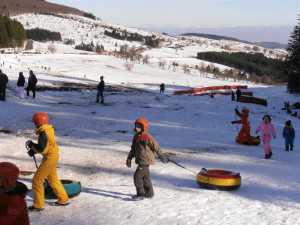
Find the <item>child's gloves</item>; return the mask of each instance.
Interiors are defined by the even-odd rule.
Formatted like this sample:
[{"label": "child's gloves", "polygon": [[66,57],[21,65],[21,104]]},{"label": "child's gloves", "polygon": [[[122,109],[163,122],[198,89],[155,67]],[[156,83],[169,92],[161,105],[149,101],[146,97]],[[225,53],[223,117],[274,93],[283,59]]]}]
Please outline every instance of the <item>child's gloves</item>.
[{"label": "child's gloves", "polygon": [[169,162],[170,161],[168,157],[163,155],[160,155],[159,158],[161,162],[165,164]]},{"label": "child's gloves", "polygon": [[132,160],[128,159],[126,161],[126,166],[129,168],[131,168],[131,161]]},{"label": "child's gloves", "polygon": [[31,157],[33,157],[35,154],[34,150],[32,149],[31,149],[26,153]]},{"label": "child's gloves", "polygon": [[26,148],[31,149],[32,149],[32,148],[34,144],[32,140],[28,140],[27,142],[26,140],[25,146],[26,144]]}]

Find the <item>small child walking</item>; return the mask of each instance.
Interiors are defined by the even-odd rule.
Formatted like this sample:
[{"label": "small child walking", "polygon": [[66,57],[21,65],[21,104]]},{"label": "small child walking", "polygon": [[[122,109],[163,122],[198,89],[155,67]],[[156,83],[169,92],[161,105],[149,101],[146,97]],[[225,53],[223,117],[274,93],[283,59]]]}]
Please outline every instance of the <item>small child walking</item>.
[{"label": "small child walking", "polygon": [[272,136],[275,140],[276,136],[276,131],[273,124],[271,122],[272,118],[268,115],[266,115],[263,117],[263,121],[256,130],[257,135],[260,132],[262,135],[263,144],[264,148],[265,155],[265,159],[270,159],[272,156],[272,150],[270,142],[271,144]]},{"label": "small child walking", "polygon": [[283,130],[283,136],[285,140],[285,150],[288,151],[293,151],[295,135],[295,131],[292,125],[291,120],[287,120],[289,121],[286,121],[285,126]]},{"label": "small child walking", "polygon": [[149,134],[149,123],[147,119],[143,118],[140,118],[135,121],[135,135],[132,142],[131,150],[128,155],[126,163],[127,167],[131,168],[131,161],[134,157],[137,165],[136,171],[134,175],[134,183],[136,187],[137,194],[133,198],[137,200],[140,200],[144,198],[153,198],[154,194],[153,188],[150,175],[150,165],[154,164],[156,154],[163,163],[167,163],[168,159],[163,153],[160,149],[160,147],[156,140]]}]

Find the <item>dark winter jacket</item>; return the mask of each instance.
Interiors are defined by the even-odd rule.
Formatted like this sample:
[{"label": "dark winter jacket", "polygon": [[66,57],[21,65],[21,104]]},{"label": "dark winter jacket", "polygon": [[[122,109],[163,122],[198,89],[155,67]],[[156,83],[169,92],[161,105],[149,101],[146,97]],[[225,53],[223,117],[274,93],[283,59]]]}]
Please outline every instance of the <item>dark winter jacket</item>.
[{"label": "dark winter jacket", "polygon": [[100,81],[97,87],[98,91],[103,92],[105,87],[105,82],[104,81]]},{"label": "dark winter jacket", "polygon": [[155,155],[162,156],[162,151],[161,153],[160,147],[156,140],[148,133],[147,132],[143,132],[141,133],[137,133],[134,137],[132,142],[131,151],[129,152],[128,159],[131,160],[135,158],[136,165],[137,164],[141,166],[146,166],[154,164],[155,159]]},{"label": "dark winter jacket", "polygon": [[0,73],[0,88],[5,88],[8,82],[8,79],[7,75],[1,72]]},{"label": "dark winter jacket", "polygon": [[32,73],[29,77],[28,82],[28,88],[30,89],[31,88],[35,88],[38,81],[35,75],[33,74]]},{"label": "dark winter jacket", "polygon": [[237,89],[236,94],[237,98],[239,98],[242,94],[242,93],[240,89]]},{"label": "dark winter jacket", "polygon": [[25,85],[25,79],[24,75],[19,75],[18,81],[17,82],[17,86],[20,87],[24,87]]},{"label": "dark winter jacket", "polygon": [[29,221],[26,204],[25,197],[28,190],[26,186],[23,183],[17,182],[16,187],[12,190],[8,192],[1,192],[1,188],[0,191],[0,224],[3,225],[29,225]]},{"label": "dark winter jacket", "polygon": [[287,139],[294,139],[295,137],[295,131],[293,127],[291,127],[285,126],[283,130],[283,137]]}]

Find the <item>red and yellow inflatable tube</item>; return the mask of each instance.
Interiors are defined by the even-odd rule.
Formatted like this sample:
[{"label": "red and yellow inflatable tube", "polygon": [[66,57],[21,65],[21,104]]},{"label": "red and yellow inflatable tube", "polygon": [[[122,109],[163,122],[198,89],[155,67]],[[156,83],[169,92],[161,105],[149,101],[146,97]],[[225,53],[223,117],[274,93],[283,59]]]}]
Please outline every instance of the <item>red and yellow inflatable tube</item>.
[{"label": "red and yellow inflatable tube", "polygon": [[202,187],[207,188],[217,189],[224,190],[235,190],[239,188],[241,184],[241,177],[239,173],[231,172],[232,171],[220,170],[216,169],[210,170],[202,169],[198,174],[196,179],[198,184]]}]

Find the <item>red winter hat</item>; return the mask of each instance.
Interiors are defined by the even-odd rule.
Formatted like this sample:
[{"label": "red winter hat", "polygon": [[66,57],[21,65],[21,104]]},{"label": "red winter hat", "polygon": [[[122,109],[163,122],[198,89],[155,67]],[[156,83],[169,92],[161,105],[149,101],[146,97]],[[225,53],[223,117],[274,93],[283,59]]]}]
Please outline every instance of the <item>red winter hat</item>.
[{"label": "red winter hat", "polygon": [[149,123],[147,119],[145,118],[138,118],[135,122],[135,124],[138,124],[142,126],[144,131],[148,131],[149,127]]},{"label": "red winter hat", "polygon": [[48,120],[48,114],[45,112],[38,112],[34,114],[32,120],[35,124],[38,127],[49,123]]},{"label": "red winter hat", "polygon": [[20,171],[19,170],[17,166],[11,163],[7,162],[0,162],[0,188],[7,189],[11,189],[15,187],[19,174]]}]

